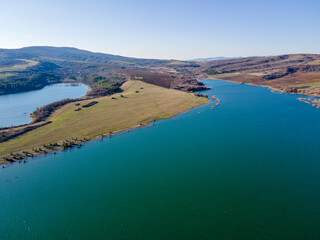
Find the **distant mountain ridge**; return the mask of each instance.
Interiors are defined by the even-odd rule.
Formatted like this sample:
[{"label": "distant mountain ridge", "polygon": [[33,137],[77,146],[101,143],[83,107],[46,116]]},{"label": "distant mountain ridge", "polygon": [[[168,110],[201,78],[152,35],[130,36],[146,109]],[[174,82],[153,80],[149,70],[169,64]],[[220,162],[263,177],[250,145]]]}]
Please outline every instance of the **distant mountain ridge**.
[{"label": "distant mountain ridge", "polygon": [[165,60],[148,59],[144,59],[127,57],[103,53],[98,53],[79,49],[71,47],[63,47],[41,46],[33,46],[31,47],[26,47],[18,49],[0,49],[0,58],[5,59],[25,59],[36,60],[49,58],[54,59],[60,59],[72,61],[80,61],[100,63],[105,63],[111,61],[122,61],[136,63],[157,62]]},{"label": "distant mountain ridge", "polygon": [[220,60],[235,59],[239,59],[244,57],[213,57],[211,58],[200,58],[189,60],[192,61],[215,61]]}]

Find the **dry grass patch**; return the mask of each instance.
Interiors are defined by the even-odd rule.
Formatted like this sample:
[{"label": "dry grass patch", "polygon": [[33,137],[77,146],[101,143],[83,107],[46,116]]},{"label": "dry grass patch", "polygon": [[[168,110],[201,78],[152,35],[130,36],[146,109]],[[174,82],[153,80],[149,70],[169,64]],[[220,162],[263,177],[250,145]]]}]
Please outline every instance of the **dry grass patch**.
[{"label": "dry grass patch", "polygon": [[[173,116],[209,102],[208,98],[197,97],[190,93],[164,88],[139,81],[130,81],[125,85],[126,89],[124,92],[108,97],[97,98],[98,104],[87,108],[82,108],[81,111],[73,111],[79,107],[72,103],[68,104],[55,112],[49,120],[53,123],[34,130],[16,138],[0,144],[0,156],[13,152],[29,149],[65,139],[69,139],[73,137],[80,137],[92,139],[99,137],[103,134],[107,134],[129,129],[143,125],[147,125],[150,121],[169,118]],[[80,102],[80,107],[93,100],[88,100]]]},{"label": "dry grass patch", "polygon": [[37,61],[29,60],[25,60],[23,58],[23,61],[25,61],[25,64],[17,64],[13,66],[9,67],[6,67],[0,68],[0,72],[8,72],[21,71],[26,69],[30,67],[36,66],[38,63]]},{"label": "dry grass patch", "polygon": [[320,65],[320,60],[314,60],[316,61],[309,62],[307,65]]}]

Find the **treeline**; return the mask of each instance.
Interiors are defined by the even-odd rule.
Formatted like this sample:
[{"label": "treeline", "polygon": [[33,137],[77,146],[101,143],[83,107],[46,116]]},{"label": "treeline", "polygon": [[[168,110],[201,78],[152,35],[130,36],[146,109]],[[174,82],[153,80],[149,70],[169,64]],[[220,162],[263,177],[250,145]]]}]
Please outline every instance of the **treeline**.
[{"label": "treeline", "polygon": [[208,69],[204,71],[206,74],[211,75],[222,74],[226,73],[230,73],[230,71],[221,70],[217,69],[219,70],[213,69]]},{"label": "treeline", "polygon": [[[40,108],[39,108],[31,114],[31,115],[33,119],[32,123],[36,123],[39,122],[44,121],[57,109],[69,103],[74,102],[85,100],[82,98],[71,99],[67,98],[62,100],[51,103]],[[108,95],[112,94],[121,90],[120,87],[120,83],[114,83],[109,81],[103,77],[98,76],[92,79],[93,82],[99,87],[105,87],[100,89],[101,88],[91,90],[87,95],[87,97],[96,97]]]},{"label": "treeline", "polygon": [[11,139],[21,135],[25,133],[48,124],[52,122],[51,121],[40,124],[31,126],[26,125],[26,127],[15,129],[8,129],[5,131],[1,131],[0,134],[0,143],[3,142],[7,141]]},{"label": "treeline", "polygon": [[283,69],[277,72],[274,72],[270,74],[264,75],[262,78],[266,80],[272,80],[284,77],[288,75],[293,74],[299,70],[299,68],[295,67],[288,67],[285,69]]},{"label": "treeline", "polygon": [[33,119],[32,123],[35,123],[40,122],[45,120],[57,109],[69,103],[79,101],[85,100],[80,98],[75,99],[71,99],[67,98],[59,101],[57,101],[39,108],[31,114],[31,115]]},{"label": "treeline", "polygon": [[90,77],[91,85],[93,85],[93,89],[86,95],[89,97],[94,97],[105,96],[113,94],[121,91],[120,87],[122,83],[118,82],[112,82],[106,79],[105,77],[101,76],[96,76],[94,77]]},{"label": "treeline", "polygon": [[106,89],[111,93],[115,93],[117,91],[120,86],[121,85],[117,82],[112,82],[106,79],[105,77],[101,76],[97,76],[92,79],[92,81],[96,86],[97,89]]},{"label": "treeline", "polygon": [[29,77],[15,77],[17,76],[10,77],[4,80],[0,81],[0,95],[3,94],[13,93],[33,90],[40,89],[48,85],[60,82],[62,80],[61,79],[52,74],[42,73],[38,73],[40,74],[36,74]]}]

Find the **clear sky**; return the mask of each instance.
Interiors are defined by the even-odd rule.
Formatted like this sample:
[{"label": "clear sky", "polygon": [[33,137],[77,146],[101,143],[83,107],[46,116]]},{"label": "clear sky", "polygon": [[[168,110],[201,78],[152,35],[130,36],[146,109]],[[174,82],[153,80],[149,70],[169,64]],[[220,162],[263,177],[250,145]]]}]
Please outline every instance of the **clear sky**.
[{"label": "clear sky", "polygon": [[190,59],[202,57],[274,55],[288,53],[320,53],[320,0],[172,0],[51,0],[0,0],[0,48],[18,48],[26,46],[69,46],[94,51],[134,57],[176,59]]}]

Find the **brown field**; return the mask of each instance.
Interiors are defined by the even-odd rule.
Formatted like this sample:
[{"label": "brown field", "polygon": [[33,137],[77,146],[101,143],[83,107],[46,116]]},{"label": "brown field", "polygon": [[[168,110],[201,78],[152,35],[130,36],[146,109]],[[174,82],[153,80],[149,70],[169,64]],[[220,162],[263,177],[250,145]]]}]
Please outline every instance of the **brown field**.
[{"label": "brown field", "polygon": [[171,85],[176,78],[176,77],[167,74],[150,72],[145,71],[131,70],[126,70],[126,73],[130,74],[131,80],[140,80],[144,82],[167,88],[169,88],[172,86]]}]

